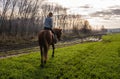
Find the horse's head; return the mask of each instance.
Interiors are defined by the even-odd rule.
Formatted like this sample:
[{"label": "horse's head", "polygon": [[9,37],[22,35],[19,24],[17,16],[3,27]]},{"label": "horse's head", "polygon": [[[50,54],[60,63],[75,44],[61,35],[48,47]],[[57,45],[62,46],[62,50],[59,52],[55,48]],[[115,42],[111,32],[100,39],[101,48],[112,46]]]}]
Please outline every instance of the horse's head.
[{"label": "horse's head", "polygon": [[54,30],[53,28],[53,30],[57,36],[57,38],[60,42],[61,39],[62,31],[62,29],[55,28]]}]

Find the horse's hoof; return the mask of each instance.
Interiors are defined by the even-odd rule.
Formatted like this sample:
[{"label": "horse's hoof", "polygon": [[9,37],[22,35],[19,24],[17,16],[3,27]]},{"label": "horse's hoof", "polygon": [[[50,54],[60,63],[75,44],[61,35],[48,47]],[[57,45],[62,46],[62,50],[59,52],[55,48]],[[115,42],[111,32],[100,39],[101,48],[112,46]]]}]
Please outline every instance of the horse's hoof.
[{"label": "horse's hoof", "polygon": [[44,64],[46,64],[46,61],[44,61]]},{"label": "horse's hoof", "polygon": [[39,66],[42,68],[44,68],[44,65],[42,64]]},{"label": "horse's hoof", "polygon": [[54,58],[54,55],[52,55],[52,58]]}]

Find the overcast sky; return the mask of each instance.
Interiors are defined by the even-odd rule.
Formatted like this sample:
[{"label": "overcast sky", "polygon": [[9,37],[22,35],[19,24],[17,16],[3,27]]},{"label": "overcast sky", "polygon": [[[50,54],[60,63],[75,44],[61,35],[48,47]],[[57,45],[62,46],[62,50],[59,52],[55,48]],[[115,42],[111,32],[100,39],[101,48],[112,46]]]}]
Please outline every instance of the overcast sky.
[{"label": "overcast sky", "polygon": [[84,17],[85,18],[89,20],[91,24],[92,25],[94,26],[105,25],[106,28],[120,28],[120,0],[47,0],[50,2],[54,2],[59,4],[67,8],[69,8],[68,11],[68,13],[79,14],[83,15]]}]

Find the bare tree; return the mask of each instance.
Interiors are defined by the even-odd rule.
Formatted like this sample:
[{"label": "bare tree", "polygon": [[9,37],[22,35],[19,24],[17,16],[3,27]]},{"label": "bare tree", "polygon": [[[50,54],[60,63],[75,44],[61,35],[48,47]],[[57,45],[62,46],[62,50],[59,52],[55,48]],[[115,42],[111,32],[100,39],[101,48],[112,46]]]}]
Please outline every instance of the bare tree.
[{"label": "bare tree", "polygon": [[14,18],[15,7],[17,3],[17,0],[11,0],[11,10],[12,8],[9,20],[9,34],[11,34],[12,28],[12,21]]},{"label": "bare tree", "polygon": [[92,28],[91,27],[88,21],[86,20],[85,19],[83,27],[81,28],[81,32],[83,32],[85,34],[89,34]]},{"label": "bare tree", "polygon": [[6,14],[9,8],[10,4],[10,0],[1,0],[2,4],[2,13],[0,19],[1,17],[1,22],[0,26],[1,28],[0,32],[4,31],[3,32],[3,33],[6,32],[7,32],[8,28],[6,31],[5,28],[7,28],[6,22],[7,16],[6,18]]},{"label": "bare tree", "polygon": [[54,12],[54,26],[57,27],[61,27],[64,31],[65,32],[67,30],[72,30],[74,27],[77,31],[78,30],[83,27],[89,29],[90,29],[91,25],[90,27],[89,22],[86,21],[82,22],[80,15],[67,15],[67,8],[65,8],[57,4],[50,3],[52,4],[47,3],[41,4],[44,0],[0,0],[1,3],[0,4],[2,4],[1,8],[2,8],[0,15],[0,34],[7,34],[9,36],[13,36],[24,37],[28,38],[29,37],[35,37],[37,35],[38,31],[42,29],[43,25],[44,18],[45,18],[50,11]]}]

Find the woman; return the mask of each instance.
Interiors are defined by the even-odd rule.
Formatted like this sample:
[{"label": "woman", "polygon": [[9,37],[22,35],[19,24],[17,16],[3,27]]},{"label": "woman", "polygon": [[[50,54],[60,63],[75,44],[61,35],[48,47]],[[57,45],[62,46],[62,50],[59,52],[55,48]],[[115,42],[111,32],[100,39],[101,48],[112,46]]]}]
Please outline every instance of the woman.
[{"label": "woman", "polygon": [[53,42],[56,43],[57,41],[55,38],[55,34],[53,30],[52,31],[53,25],[53,21],[52,16],[53,18],[53,13],[51,11],[45,19],[44,26],[44,30],[51,30],[51,31],[53,34]]}]

